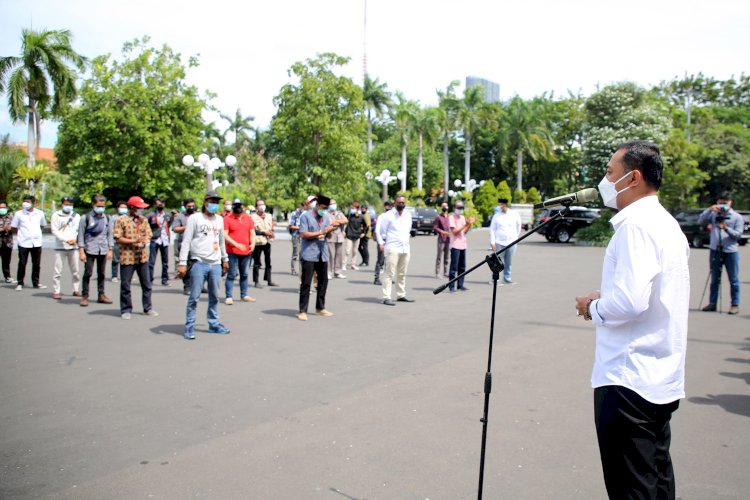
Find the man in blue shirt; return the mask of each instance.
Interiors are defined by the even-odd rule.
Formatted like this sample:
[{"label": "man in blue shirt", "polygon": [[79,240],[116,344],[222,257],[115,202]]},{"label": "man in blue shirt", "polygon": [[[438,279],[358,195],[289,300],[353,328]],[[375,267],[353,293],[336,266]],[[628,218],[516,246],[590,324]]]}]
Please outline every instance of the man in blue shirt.
[{"label": "man in blue shirt", "polygon": [[301,239],[301,278],[298,320],[307,321],[307,311],[313,274],[317,276],[317,288],[316,309],[318,315],[326,317],[333,316],[331,312],[325,309],[325,297],[328,281],[328,273],[327,266],[329,258],[327,239],[334,229],[328,213],[330,198],[319,195],[314,209],[307,210],[301,215],[299,223],[299,231]]},{"label": "man in blue shirt", "polygon": [[710,239],[710,256],[711,282],[709,304],[701,310],[706,311],[716,311],[721,279],[722,265],[726,268],[730,284],[731,305],[728,314],[733,315],[738,314],[740,297],[738,243],[743,233],[744,222],[741,215],[732,209],[732,195],[728,191],[719,195],[717,203],[705,210],[700,216],[698,222],[700,224],[710,224],[711,228]]}]

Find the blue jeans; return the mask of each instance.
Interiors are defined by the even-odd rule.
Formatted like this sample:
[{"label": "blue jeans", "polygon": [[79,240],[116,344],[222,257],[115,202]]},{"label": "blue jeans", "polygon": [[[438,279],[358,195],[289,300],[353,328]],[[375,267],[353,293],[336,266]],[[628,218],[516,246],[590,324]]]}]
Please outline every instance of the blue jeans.
[{"label": "blue jeans", "polygon": [[221,278],[222,268],[221,264],[206,264],[195,260],[190,271],[190,295],[187,302],[186,313],[185,334],[194,334],[197,311],[197,305],[199,301],[203,285],[205,279],[208,278],[208,308],[207,317],[209,328],[219,328],[222,326],[219,320],[218,311],[219,289]]},{"label": "blue jeans", "polygon": [[252,254],[244,255],[228,254],[229,262],[229,268],[225,283],[225,290],[226,298],[232,298],[234,281],[239,271],[240,281],[240,298],[248,297],[249,265],[252,258]]},{"label": "blue jeans", "polygon": [[710,304],[716,304],[718,297],[721,280],[722,265],[726,268],[730,284],[731,305],[739,305],[740,301],[739,266],[739,252],[728,253],[715,250],[710,250],[710,257],[711,276],[710,299]]},{"label": "blue jeans", "polygon": [[[452,280],[458,275],[463,273],[466,268],[465,258],[466,254],[466,249],[460,249],[450,248],[450,268],[449,279]],[[457,282],[458,289],[461,289],[464,285],[464,278],[462,277]],[[451,291],[455,289],[453,284],[449,288]]]},{"label": "blue jeans", "polygon": [[[505,282],[511,282],[511,271],[512,259],[517,247],[515,245],[502,252],[499,257],[502,260],[504,265],[503,278]],[[496,245],[496,250],[498,251],[506,247],[501,245]]]}]

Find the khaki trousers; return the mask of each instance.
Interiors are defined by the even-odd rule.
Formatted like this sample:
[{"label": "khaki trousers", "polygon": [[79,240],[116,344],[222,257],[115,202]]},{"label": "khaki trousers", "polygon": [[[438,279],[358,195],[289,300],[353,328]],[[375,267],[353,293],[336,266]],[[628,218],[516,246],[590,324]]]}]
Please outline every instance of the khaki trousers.
[{"label": "khaki trousers", "polygon": [[359,244],[360,240],[352,240],[347,238],[345,242],[345,258],[343,266],[345,268],[353,266],[351,265],[356,265],[356,258]]},{"label": "khaki trousers", "polygon": [[63,260],[66,260],[72,276],[73,282],[73,291],[75,292],[79,291],[80,282],[79,267],[79,253],[77,249],[73,249],[69,250],[55,250],[55,255],[53,281],[53,293],[58,294],[61,290],[61,278],[63,267]]},{"label": "khaki trousers", "polygon": [[398,299],[406,296],[406,274],[408,265],[410,258],[410,253],[400,253],[394,250],[385,249],[384,255],[385,263],[385,269],[382,280],[383,284],[383,300],[391,299],[391,290],[393,282],[396,281],[396,294]]}]

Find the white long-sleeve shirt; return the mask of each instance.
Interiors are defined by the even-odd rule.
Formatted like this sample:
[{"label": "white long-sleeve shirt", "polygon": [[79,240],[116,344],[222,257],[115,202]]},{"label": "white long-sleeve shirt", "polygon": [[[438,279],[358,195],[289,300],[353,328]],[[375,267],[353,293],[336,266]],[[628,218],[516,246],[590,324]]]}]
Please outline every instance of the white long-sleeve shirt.
[{"label": "white long-sleeve shirt", "polygon": [[521,229],[521,219],[518,213],[509,208],[506,213],[501,211],[493,216],[490,226],[490,245],[507,246],[519,237]]},{"label": "white long-sleeve shirt", "polygon": [[400,215],[395,207],[383,214],[377,219],[376,230],[376,237],[379,244],[384,245],[384,250],[396,251],[399,253],[410,253],[410,234],[412,226],[412,219],[411,215],[407,210],[403,210]]},{"label": "white long-sleeve shirt", "polygon": [[179,265],[186,265],[188,256],[206,264],[217,264],[228,260],[224,238],[224,227],[223,218],[218,215],[208,217],[203,213],[196,213],[188,218],[181,245],[179,259]]},{"label": "white long-sleeve shirt", "polygon": [[689,249],[688,243],[677,222],[661,205],[656,196],[646,196],[627,206],[610,220],[616,231],[607,248],[602,271],[601,298],[592,302],[589,306],[593,321],[597,327],[595,359],[592,376],[592,387],[618,385],[633,390],[646,400],[656,404],[665,404],[684,397],[684,380],[690,286],[688,263]]},{"label": "white long-sleeve shirt", "polygon": [[79,214],[72,212],[66,215],[61,209],[52,214],[50,225],[52,234],[56,237],[56,249],[65,250],[77,249],[77,244],[69,244],[68,241],[77,241],[78,238],[79,226],[81,218]]}]

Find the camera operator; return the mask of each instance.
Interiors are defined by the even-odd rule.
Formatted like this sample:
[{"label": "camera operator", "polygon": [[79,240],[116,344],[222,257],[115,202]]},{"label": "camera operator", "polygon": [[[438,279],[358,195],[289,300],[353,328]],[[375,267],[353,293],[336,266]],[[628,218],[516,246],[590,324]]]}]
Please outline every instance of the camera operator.
[{"label": "camera operator", "polygon": [[743,218],[731,208],[732,202],[732,195],[728,192],[724,192],[719,195],[716,203],[704,211],[697,220],[699,224],[709,224],[710,230],[710,260],[711,278],[710,297],[709,304],[701,310],[706,311],[716,311],[721,278],[722,265],[726,268],[730,284],[731,304],[728,314],[738,314],[740,297],[739,274],[739,261],[738,244],[743,232]]}]

